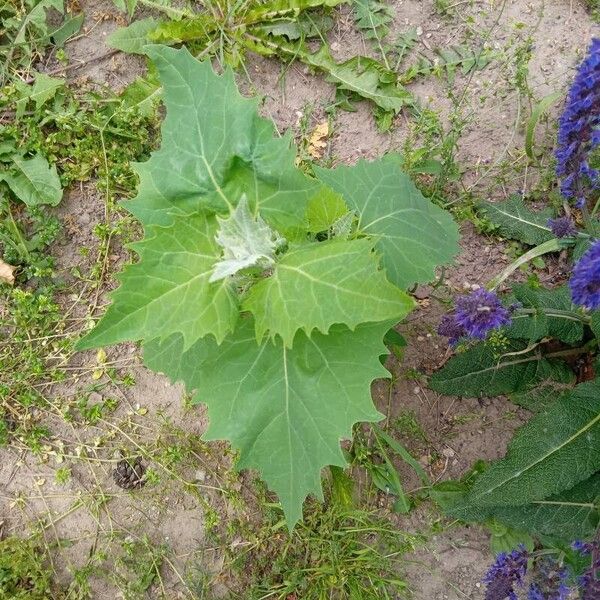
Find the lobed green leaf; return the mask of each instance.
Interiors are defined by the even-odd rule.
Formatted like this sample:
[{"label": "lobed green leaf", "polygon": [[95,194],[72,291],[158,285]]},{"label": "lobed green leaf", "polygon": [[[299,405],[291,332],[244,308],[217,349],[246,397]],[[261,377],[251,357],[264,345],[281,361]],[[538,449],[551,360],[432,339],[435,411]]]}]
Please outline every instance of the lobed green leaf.
[{"label": "lobed green leaf", "polygon": [[402,171],[400,158],[396,155],[390,155],[381,160],[373,162],[359,161],[355,166],[341,166],[332,170],[316,168],[317,177],[343,196],[348,206],[359,215],[358,228],[365,234],[373,235],[377,241],[375,247],[382,253],[382,261],[389,279],[398,286],[405,289],[417,282],[429,282],[435,278],[435,267],[449,263],[458,252],[458,228],[448,213],[433,204],[422,195],[407,174]]},{"label": "lobed green leaf", "polygon": [[391,320],[399,321],[407,315],[414,306],[414,301],[404,292],[387,281],[383,272],[379,270],[377,258],[372,250],[373,242],[367,238],[355,240],[334,240],[302,246],[285,254],[276,265],[272,275],[253,286],[242,307],[253,313],[256,323],[256,336],[259,341],[267,331],[269,336],[280,335],[285,346],[290,347],[298,329],[302,329],[309,337],[315,328],[325,335],[333,324],[341,323],[352,329],[361,323]]},{"label": "lobed green leaf", "polygon": [[169,227],[152,226],[148,228],[148,238],[132,246],[141,257],[138,263],[128,266],[120,277],[122,285],[112,296],[113,302],[95,329],[79,341],[78,348],[83,349],[112,344],[127,340],[165,338],[176,332],[182,333],[185,350],[203,336],[211,334],[220,342],[234,328],[239,311],[236,291],[229,279],[211,283],[210,278],[214,268],[221,255],[221,249],[215,239],[218,227],[215,217],[200,214],[186,217],[176,217]]},{"label": "lobed green leaf", "polygon": [[374,379],[389,375],[377,359],[386,350],[381,340],[391,323],[359,325],[354,332],[341,325],[333,326],[327,336],[315,332],[309,339],[302,331],[297,334],[291,350],[278,341],[265,340],[257,346],[252,319],[242,319],[234,333],[219,346],[211,339],[203,339],[184,352],[181,334],[162,342],[157,340],[145,343],[145,365],[155,370],[163,371],[174,381],[183,380],[189,390],[198,390],[194,400],[207,404],[210,423],[205,440],[228,439],[240,452],[239,468],[255,468],[278,495],[291,528],[301,517],[302,502],[309,493],[322,498],[320,470],[327,465],[346,466],[339,443],[341,439],[351,437],[353,424],[359,421],[377,421],[381,419],[371,400],[370,385]]}]

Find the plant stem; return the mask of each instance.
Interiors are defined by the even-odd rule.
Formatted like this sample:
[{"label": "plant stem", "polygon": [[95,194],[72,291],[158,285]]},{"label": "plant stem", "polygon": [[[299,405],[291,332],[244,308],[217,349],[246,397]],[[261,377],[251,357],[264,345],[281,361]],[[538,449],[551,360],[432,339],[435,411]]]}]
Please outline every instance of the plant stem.
[{"label": "plant stem", "polygon": [[535,258],[547,253],[557,251],[563,249],[566,245],[570,245],[574,242],[568,242],[565,240],[551,239],[535,247],[517,259],[503,271],[489,282],[487,286],[489,290],[493,290],[496,288],[512,274],[517,268]]}]

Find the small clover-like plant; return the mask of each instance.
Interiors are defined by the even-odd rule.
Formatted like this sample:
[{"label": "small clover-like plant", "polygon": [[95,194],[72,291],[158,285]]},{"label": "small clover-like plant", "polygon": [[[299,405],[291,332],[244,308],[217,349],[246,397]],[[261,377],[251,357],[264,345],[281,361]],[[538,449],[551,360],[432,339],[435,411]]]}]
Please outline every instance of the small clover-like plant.
[{"label": "small clover-like plant", "polygon": [[[450,513],[466,520],[493,520],[546,540],[586,539],[593,535],[600,521],[600,307],[600,225],[598,221],[600,176],[597,150],[600,145],[600,39],[595,39],[575,78],[560,123],[556,159],[566,214],[556,217],[551,209],[532,212],[518,196],[497,204],[485,202],[481,207],[503,235],[533,247],[488,284],[488,290],[481,289],[456,300],[455,307],[442,321],[438,332],[461,350],[429,380],[431,388],[442,393],[466,396],[508,395],[513,402],[535,413],[531,420],[515,434],[504,457],[473,478],[448,509]],[[515,284],[501,300],[495,291],[518,267],[539,256],[558,250],[570,253],[573,265],[567,282],[547,289],[539,284]]]},{"label": "small clover-like plant", "polygon": [[317,171],[316,180],[298,170],[289,136],[277,137],[273,124],[257,114],[257,101],[240,96],[230,70],[218,77],[208,62],[200,63],[186,50],[154,45],[147,50],[159,70],[167,113],[162,129],[162,147],[146,162],[136,166],[140,179],[138,196],[126,205],[144,226],[145,239],[133,246],[140,260],[124,270],[112,304],[95,328],[78,343],[81,350],[131,340],[143,342],[145,364],[196,391],[195,402],[207,404],[210,424],[205,439],[228,439],[240,453],[238,467],[256,468],[279,497],[290,527],[300,518],[303,500],[309,493],[321,498],[320,470],[327,465],[346,465],[339,440],[350,435],[354,422],[381,420],[369,393],[372,380],[388,375],[378,358],[387,351],[382,340],[388,329],[408,314],[415,303],[404,290],[416,283],[433,279],[436,266],[450,261],[457,251],[458,231],[450,215],[424,198],[401,168],[399,157],[391,155],[374,162]]}]

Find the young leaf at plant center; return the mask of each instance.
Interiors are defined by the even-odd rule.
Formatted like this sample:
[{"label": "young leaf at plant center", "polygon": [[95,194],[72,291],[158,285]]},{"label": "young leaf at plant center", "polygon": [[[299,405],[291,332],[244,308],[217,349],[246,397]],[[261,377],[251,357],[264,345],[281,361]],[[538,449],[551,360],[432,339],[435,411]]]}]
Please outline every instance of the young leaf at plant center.
[{"label": "young leaf at plant center", "polygon": [[537,415],[517,432],[510,444],[506,457],[495,463],[479,478],[466,498],[465,503],[475,507],[522,505],[541,500],[570,488],[600,470],[600,382],[596,380],[578,386],[551,405],[548,410]]},{"label": "young leaf at plant center", "polygon": [[458,228],[449,214],[426,199],[418,190],[408,175],[401,172],[398,155],[388,155],[382,159],[372,162],[359,161],[355,166],[341,166],[331,170],[315,168],[317,178],[342,195],[349,207],[359,215],[358,229],[377,238],[375,248],[382,254],[382,261],[389,279],[401,288],[407,288],[417,282],[429,282],[435,278],[435,268],[439,265],[449,263],[458,252]]},{"label": "young leaf at plant center", "polygon": [[546,208],[538,212],[534,212],[527,207],[519,195],[514,195],[504,201],[496,203],[486,202],[481,202],[479,206],[489,220],[498,227],[501,235],[510,239],[514,239],[526,244],[536,246],[554,238],[548,223],[548,219],[554,216],[554,211],[550,208]]},{"label": "young leaf at plant center", "polygon": [[159,338],[163,339],[174,333],[181,333],[184,341],[183,348],[187,349],[201,337],[211,333],[219,343],[234,329],[239,311],[236,291],[228,279],[212,283],[210,278],[221,255],[221,249],[215,239],[218,227],[215,217],[199,214],[176,218],[169,227],[151,226],[148,230],[148,238],[132,246],[140,255],[140,261],[127,267],[120,277],[121,285],[113,295],[113,303],[95,328],[78,342],[78,348],[82,349],[102,346],[128,340]]},{"label": "young leaf at plant center", "polygon": [[62,190],[56,167],[50,166],[46,159],[39,153],[31,158],[27,158],[17,155],[12,156],[12,161],[6,170],[0,170],[0,181],[5,181],[17,198],[30,207],[45,205],[56,206],[62,198]]},{"label": "young leaf at plant center", "polygon": [[220,227],[214,240],[223,248],[223,256],[215,265],[214,270],[210,278],[211,282],[225,278],[251,266],[261,266],[265,269],[274,263],[276,249],[286,242],[259,217],[255,218],[248,209],[246,196],[244,194],[229,217],[225,218],[216,217]]},{"label": "young leaf at plant center", "polygon": [[501,552],[509,553],[515,548],[522,544],[530,551],[534,550],[535,544],[530,535],[521,530],[517,530],[495,520],[491,520],[486,523],[487,528],[489,529],[491,534],[490,543],[490,548],[493,554],[497,554]]},{"label": "young leaf at plant center", "polygon": [[545,359],[541,354],[535,351],[525,352],[526,344],[521,342],[514,342],[500,354],[488,343],[479,344],[451,358],[442,368],[434,373],[429,380],[429,386],[441,394],[467,396],[490,396],[519,392],[540,381],[550,378],[565,382],[572,380],[572,372],[563,362]]},{"label": "young leaf at plant center", "polygon": [[151,65],[145,77],[138,77],[122,91],[119,97],[122,103],[122,108],[132,108],[137,110],[142,115],[148,117],[155,114],[156,105],[162,96],[162,87],[159,82],[156,71]]},{"label": "young leaf at plant center", "polygon": [[308,231],[315,234],[320,232],[327,231],[341,218],[348,213],[348,208],[340,195],[329,188],[324,186],[319,194],[314,196],[309,203],[307,211],[308,223]]},{"label": "young leaf at plant center", "polygon": [[222,77],[215,74],[209,62],[200,63],[184,48],[177,50],[165,47],[153,46],[148,48],[148,54],[155,61],[163,87],[163,95],[167,115],[162,127],[162,146],[147,162],[138,164],[136,170],[140,176],[139,195],[125,206],[146,226],[153,224],[169,225],[176,215],[190,214],[204,209],[227,215],[245,192],[252,212],[258,211],[265,221],[289,239],[306,227],[306,210],[308,203],[321,187],[298,170],[295,165],[295,153],[290,144],[289,136],[277,138],[272,122],[258,116],[256,99],[246,99],[239,94],[230,69]]},{"label": "young leaf at plant center", "polygon": [[338,240],[303,245],[285,254],[277,263],[271,276],[254,284],[243,304],[243,309],[252,312],[255,318],[257,340],[261,340],[266,332],[271,337],[280,335],[285,346],[290,347],[298,329],[302,329],[309,337],[314,328],[325,334],[334,323],[341,323],[353,329],[360,323],[391,320],[398,322],[408,314],[415,305],[411,297],[387,281],[384,272],[378,269],[377,256],[372,252],[373,241],[367,238],[348,241]]},{"label": "young leaf at plant center", "polygon": [[240,452],[239,468],[257,468],[267,483],[279,496],[290,528],[301,516],[302,501],[310,493],[322,498],[320,471],[326,465],[346,466],[338,440],[351,437],[352,425],[358,421],[377,421],[383,418],[374,408],[369,389],[374,379],[389,376],[377,359],[384,350],[382,339],[390,323],[360,324],[353,333],[342,325],[334,325],[327,336],[315,332],[309,339],[302,331],[298,333],[291,350],[284,347],[282,343],[265,340],[257,346],[252,319],[241,319],[234,333],[219,346],[210,337],[200,341],[183,353],[181,336],[173,336],[162,343],[154,341],[145,344],[144,356],[147,367],[165,372],[173,381],[183,380],[189,390],[199,390],[194,400],[207,404],[210,424],[205,439],[228,439]]}]

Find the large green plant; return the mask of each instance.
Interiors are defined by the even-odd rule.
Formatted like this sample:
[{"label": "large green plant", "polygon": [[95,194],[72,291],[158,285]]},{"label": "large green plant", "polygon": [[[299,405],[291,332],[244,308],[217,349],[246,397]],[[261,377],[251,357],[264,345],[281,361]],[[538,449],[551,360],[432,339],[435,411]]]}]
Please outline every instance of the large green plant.
[{"label": "large green plant", "polygon": [[196,391],[195,400],[207,404],[210,423],[207,439],[228,439],[240,452],[239,466],[256,468],[279,497],[291,526],[300,518],[303,499],[311,493],[321,497],[320,470],[326,465],[345,465],[339,444],[357,421],[376,421],[381,418],[370,398],[370,382],[387,374],[379,359],[386,351],[382,340],[387,330],[411,310],[414,302],[403,289],[420,281],[432,280],[437,264],[448,262],[457,251],[457,229],[450,216],[424,198],[400,168],[399,157],[392,155],[372,163],[318,170],[318,179],[309,178],[295,166],[295,154],[288,136],[277,137],[272,123],[258,116],[256,100],[244,98],[237,91],[231,70],[216,76],[209,63],[198,62],[188,52],[155,45],[147,51],[156,64],[164,90],[167,115],[162,128],[162,146],[147,162],[136,166],[140,179],[139,196],[126,205],[144,226],[145,239],[134,246],[141,260],[125,269],[106,315],[79,344],[81,350],[128,340],[143,340],[145,364]]}]

